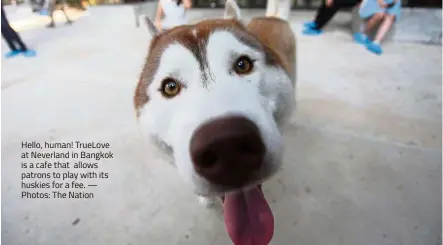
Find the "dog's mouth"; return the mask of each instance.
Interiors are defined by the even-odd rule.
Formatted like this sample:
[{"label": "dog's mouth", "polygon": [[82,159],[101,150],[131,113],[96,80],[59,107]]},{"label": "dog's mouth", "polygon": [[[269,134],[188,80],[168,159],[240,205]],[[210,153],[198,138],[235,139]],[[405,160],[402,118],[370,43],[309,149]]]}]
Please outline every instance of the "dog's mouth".
[{"label": "dog's mouth", "polygon": [[228,234],[235,245],[268,245],[273,236],[274,226],[274,217],[261,189],[261,185],[257,185],[257,186],[231,193],[226,193],[222,198],[225,224]]}]

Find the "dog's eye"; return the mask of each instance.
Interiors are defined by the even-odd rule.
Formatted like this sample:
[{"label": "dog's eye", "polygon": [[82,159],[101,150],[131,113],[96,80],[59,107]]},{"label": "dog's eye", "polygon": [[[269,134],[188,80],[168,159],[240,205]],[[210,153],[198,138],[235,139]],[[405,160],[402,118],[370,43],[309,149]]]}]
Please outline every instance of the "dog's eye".
[{"label": "dog's eye", "polygon": [[250,73],[253,69],[253,62],[249,57],[245,56],[242,56],[236,60],[233,68],[236,73],[240,75],[244,75]]},{"label": "dog's eye", "polygon": [[164,79],[161,86],[160,91],[164,97],[171,98],[179,94],[181,90],[181,84],[174,80],[170,78],[165,78],[167,79]]}]

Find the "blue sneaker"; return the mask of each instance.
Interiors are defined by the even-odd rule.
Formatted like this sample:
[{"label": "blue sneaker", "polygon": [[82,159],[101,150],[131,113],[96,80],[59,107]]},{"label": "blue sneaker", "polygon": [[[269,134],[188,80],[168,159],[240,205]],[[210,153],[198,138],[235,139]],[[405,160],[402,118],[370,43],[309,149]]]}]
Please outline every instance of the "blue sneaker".
[{"label": "blue sneaker", "polygon": [[382,49],[380,45],[380,44],[375,43],[371,42],[370,41],[367,45],[366,43],[366,48],[371,52],[375,54],[380,55],[382,54]]},{"label": "blue sneaker", "polygon": [[46,10],[41,10],[40,13],[40,15],[49,15],[49,12]]},{"label": "blue sneaker", "polygon": [[5,53],[4,57],[7,58],[11,58],[16,56],[20,54],[20,51],[16,50],[12,51]]},{"label": "blue sneaker", "polygon": [[316,27],[316,23],[313,21],[308,21],[310,22],[306,22],[302,25],[306,28],[315,28]]},{"label": "blue sneaker", "polygon": [[359,44],[366,45],[371,42],[368,37],[364,34],[360,32],[356,33],[353,36],[354,41]]},{"label": "blue sneaker", "polygon": [[36,51],[32,50],[25,50],[27,51],[23,51],[23,55],[26,57],[32,57],[36,56]]},{"label": "blue sneaker", "polygon": [[315,36],[322,34],[322,30],[320,30],[312,28],[305,28],[307,29],[303,30],[302,34],[303,32],[304,35]]}]

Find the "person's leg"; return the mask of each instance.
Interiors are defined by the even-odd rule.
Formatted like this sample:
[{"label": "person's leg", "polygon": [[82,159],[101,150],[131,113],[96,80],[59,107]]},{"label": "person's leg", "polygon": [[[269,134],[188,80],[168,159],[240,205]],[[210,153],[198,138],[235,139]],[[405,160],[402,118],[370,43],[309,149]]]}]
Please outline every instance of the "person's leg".
[{"label": "person's leg", "polygon": [[2,32],[2,36],[6,42],[10,49],[10,51],[5,53],[5,55],[3,55],[7,58],[10,58],[18,55],[20,52],[14,43],[10,30],[6,27],[2,25],[1,32]]},{"label": "person's leg", "polygon": [[354,34],[354,41],[360,44],[366,45],[371,42],[371,41],[368,36],[369,36],[372,30],[382,21],[386,14],[382,13],[375,13],[375,14],[368,18],[368,22],[364,21],[365,23],[362,29],[364,29],[362,31]]},{"label": "person's leg", "polygon": [[280,1],[276,0],[269,0],[267,1],[266,12],[266,16],[275,16],[277,15],[278,7],[278,2]]},{"label": "person's leg", "polygon": [[303,32],[303,34],[308,35],[318,35],[322,33],[322,29],[336,13],[340,8],[341,5],[334,2],[329,8],[325,5],[321,6],[318,11],[316,18],[314,21],[315,24],[311,27],[307,27]]},{"label": "person's leg", "polygon": [[316,23],[315,29],[321,30],[332,18],[337,12],[341,7],[341,5],[338,1],[337,3],[334,2],[330,7],[326,7],[326,6],[319,11],[318,15],[315,20],[315,25]]},{"label": "person's leg", "polygon": [[6,42],[11,51],[15,51],[18,50],[15,46],[11,34],[10,30],[6,27],[2,26],[1,31],[2,36]]},{"label": "person's leg", "polygon": [[53,1],[51,0],[42,0],[41,9],[40,14],[43,15],[49,15],[52,8]]},{"label": "person's leg", "polygon": [[378,30],[373,42],[367,45],[367,49],[372,52],[376,54],[380,54],[382,53],[382,49],[380,45],[383,40],[395,21],[395,16],[393,15],[387,15],[384,19],[379,29]]},{"label": "person's leg", "polygon": [[18,46],[18,50],[22,52],[24,52],[28,50],[27,46],[24,44],[21,38],[16,31],[12,29],[12,27],[7,28],[10,29],[10,34],[12,39]]},{"label": "person's leg", "polygon": [[373,31],[376,26],[383,20],[385,19],[386,15],[387,14],[383,13],[379,12],[381,13],[375,13],[369,20],[366,24],[364,28],[364,34],[369,35],[371,31]]},{"label": "person's leg", "polygon": [[14,32],[10,26],[4,10],[3,3],[1,6],[1,30],[2,36],[5,40],[10,49],[10,51],[4,54],[5,57],[8,58],[18,55],[20,51],[16,45],[15,45],[13,33]]},{"label": "person's leg", "polygon": [[17,32],[11,28],[11,34],[13,38],[13,39],[17,44],[19,46],[18,51],[24,54],[24,56],[28,57],[32,57],[36,55],[36,52],[33,50],[28,49]]},{"label": "person's leg", "polygon": [[374,39],[374,42],[381,43],[392,26],[395,21],[395,16],[391,15],[387,15],[384,19],[384,20],[379,29]]},{"label": "person's leg", "polygon": [[309,28],[315,28],[316,24],[316,20],[320,18],[318,17],[321,16],[323,12],[324,12],[327,7],[325,1],[323,1],[321,6],[317,9],[316,14],[316,15],[313,21],[306,22],[304,23],[304,27]]},{"label": "person's leg", "polygon": [[[14,56],[20,53],[22,53],[27,57],[32,57],[36,55],[36,52],[33,50],[29,50],[22,40],[18,33],[11,27],[11,26],[7,25],[6,26],[2,26],[2,35],[4,31],[5,33],[14,45],[15,49],[11,54]],[[7,53],[5,56],[9,56]]]}]

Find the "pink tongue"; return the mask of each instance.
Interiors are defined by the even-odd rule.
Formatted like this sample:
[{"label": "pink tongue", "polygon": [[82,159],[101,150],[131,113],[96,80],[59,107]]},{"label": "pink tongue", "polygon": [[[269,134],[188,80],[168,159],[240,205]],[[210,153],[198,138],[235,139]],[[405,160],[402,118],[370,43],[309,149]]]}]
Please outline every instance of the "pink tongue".
[{"label": "pink tongue", "polygon": [[226,228],[231,239],[235,245],[268,245],[273,236],[274,226],[274,219],[269,206],[265,199],[263,194],[259,188],[257,187],[249,190],[236,193],[227,194],[224,199],[224,216]]}]

